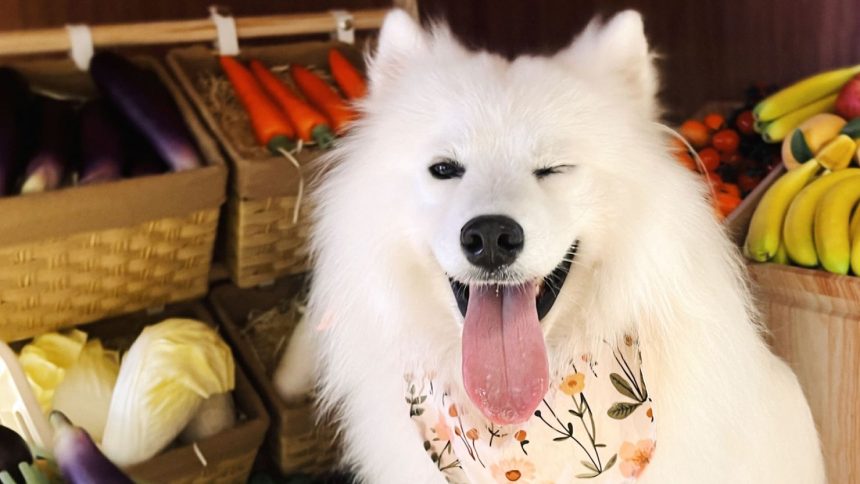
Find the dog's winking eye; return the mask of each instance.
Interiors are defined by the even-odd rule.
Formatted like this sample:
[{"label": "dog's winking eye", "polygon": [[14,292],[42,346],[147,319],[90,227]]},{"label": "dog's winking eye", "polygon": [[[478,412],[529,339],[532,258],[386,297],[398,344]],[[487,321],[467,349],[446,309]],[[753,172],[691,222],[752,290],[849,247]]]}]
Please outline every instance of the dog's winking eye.
[{"label": "dog's winking eye", "polygon": [[444,180],[462,177],[465,171],[465,167],[458,162],[450,159],[446,159],[435,163],[428,168],[432,176],[437,179]]},{"label": "dog's winking eye", "polygon": [[550,166],[539,168],[534,170],[533,173],[539,180],[548,176],[561,173],[567,169],[574,167],[574,165],[558,165],[554,166]]}]

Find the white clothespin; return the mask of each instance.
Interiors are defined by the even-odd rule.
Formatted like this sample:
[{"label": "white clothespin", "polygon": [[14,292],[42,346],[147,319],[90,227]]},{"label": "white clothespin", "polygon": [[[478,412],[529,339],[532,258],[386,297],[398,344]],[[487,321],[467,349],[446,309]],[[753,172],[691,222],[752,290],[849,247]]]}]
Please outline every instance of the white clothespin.
[{"label": "white clothespin", "polygon": [[334,17],[336,30],[333,33],[333,38],[341,42],[351,44],[355,44],[355,34],[353,18],[352,14],[345,10],[331,10],[330,13]]},{"label": "white clothespin", "polygon": [[213,5],[209,7],[210,17],[216,28],[217,36],[215,46],[221,56],[234,56],[239,54],[238,37],[235,20],[229,13],[224,12],[218,7]]},{"label": "white clothespin", "polygon": [[69,37],[70,45],[70,57],[78,68],[83,71],[87,71],[91,60],[94,54],[94,48],[91,30],[87,25],[81,24],[77,25],[66,25],[66,29]]}]

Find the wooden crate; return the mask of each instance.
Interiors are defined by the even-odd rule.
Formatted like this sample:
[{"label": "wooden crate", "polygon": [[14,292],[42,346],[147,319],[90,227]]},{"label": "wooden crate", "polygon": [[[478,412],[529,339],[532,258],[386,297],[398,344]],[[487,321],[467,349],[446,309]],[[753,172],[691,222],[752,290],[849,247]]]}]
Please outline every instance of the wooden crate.
[{"label": "wooden crate", "polygon": [[[233,427],[218,434],[199,441],[193,445],[179,445],[171,447],[148,460],[125,469],[136,482],[177,484],[199,484],[210,483],[229,484],[246,482],[249,476],[269,425],[269,418],[261,400],[237,360],[233,396],[240,416]],[[171,317],[195,319],[216,327],[215,321],[210,312],[199,302],[171,304],[162,313],[156,314],[137,313],[100,321],[79,327],[91,337],[100,339],[106,348],[126,350],[145,327]],[[38,415],[19,416],[10,423],[14,429],[16,422],[29,422],[45,432],[50,432],[44,416]],[[40,436],[40,431],[25,426],[26,430],[18,429],[21,435]],[[41,409],[36,404],[34,408],[26,408],[29,414],[40,413]],[[1,409],[0,416],[8,417],[8,409]],[[19,349],[26,341],[19,341],[12,346]],[[0,375],[5,369],[5,363],[0,359]],[[43,435],[49,443],[51,435]],[[39,335],[32,332],[25,337]]]},{"label": "wooden crate", "polygon": [[[309,398],[306,402],[289,405],[284,403],[277,394],[269,375],[249,340],[242,335],[251,310],[267,310],[276,306],[297,293],[302,283],[302,277],[285,278],[273,287],[253,289],[241,289],[231,284],[227,284],[214,288],[210,296],[210,302],[222,325],[223,330],[231,345],[237,349],[237,357],[248,373],[271,415],[272,423],[266,445],[269,456],[280,471],[286,474],[298,472],[316,474],[332,471],[337,461],[337,451],[334,429],[330,426],[318,423],[313,403]],[[285,335],[289,337],[294,327],[285,328]]]},{"label": "wooden crate", "polygon": [[[223,77],[217,58],[211,50],[197,46],[172,50],[168,55],[168,63],[185,91],[227,154],[231,167],[231,179],[223,232],[226,264],[233,282],[240,287],[250,287],[271,283],[278,277],[305,272],[308,268],[308,252],[307,248],[309,201],[306,196],[300,201],[297,197],[299,174],[294,165],[282,156],[276,156],[259,146],[252,134],[250,124],[242,107],[237,103],[229,103],[219,110],[213,106],[212,86],[207,81]],[[327,52],[332,47],[337,47],[357,66],[364,65],[359,51],[354,46],[332,42],[304,42],[297,43],[246,48],[242,50],[242,59],[258,59],[268,66],[284,66],[294,62],[318,68],[327,67]],[[310,165],[322,152],[311,146],[296,156],[302,167],[306,188],[313,176]],[[301,212],[298,222],[293,222],[293,210],[301,202]],[[224,97],[232,97],[232,88],[224,91]]]},{"label": "wooden crate", "polygon": [[[60,327],[83,323],[202,296],[207,289],[219,209],[225,198],[226,168],[216,145],[165,70],[155,59],[135,58],[137,63],[155,72],[173,96],[206,164],[197,169],[119,180],[102,184],[65,188],[49,192],[0,198],[0,332],[0,340],[11,341],[24,335],[50,331]],[[91,79],[68,60],[23,60],[9,64],[24,75],[34,87],[83,98],[94,97],[96,93]]]},{"label": "wooden crate", "polygon": [[[824,271],[771,263],[758,263],[749,261],[747,265],[757,305],[769,331],[768,340],[775,353],[786,360],[796,374],[807,398],[820,435],[829,481],[836,483],[855,482],[860,473],[860,414],[855,410],[860,396],[860,277],[835,275]],[[749,197],[750,203],[736,213],[731,225],[732,235],[739,246],[743,244],[750,219],[759,200],[766,190],[785,170],[780,166]]]}]

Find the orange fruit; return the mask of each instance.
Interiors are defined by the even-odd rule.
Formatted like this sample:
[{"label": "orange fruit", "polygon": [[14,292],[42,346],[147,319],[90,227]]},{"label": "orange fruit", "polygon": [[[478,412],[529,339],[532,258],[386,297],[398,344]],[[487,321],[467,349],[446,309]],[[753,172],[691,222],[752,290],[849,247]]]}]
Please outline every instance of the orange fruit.
[{"label": "orange fruit", "polygon": [[694,148],[699,149],[704,147],[710,142],[710,132],[706,125],[697,120],[686,120],[681,126],[679,130],[680,132]]},{"label": "orange fruit", "polygon": [[686,167],[692,171],[698,171],[695,160],[692,157],[687,151],[679,152],[674,154],[676,158],[682,165]]},{"label": "orange fruit", "polygon": [[716,131],[720,129],[724,126],[725,122],[725,118],[721,115],[717,113],[709,113],[703,120],[705,125],[712,130]]}]

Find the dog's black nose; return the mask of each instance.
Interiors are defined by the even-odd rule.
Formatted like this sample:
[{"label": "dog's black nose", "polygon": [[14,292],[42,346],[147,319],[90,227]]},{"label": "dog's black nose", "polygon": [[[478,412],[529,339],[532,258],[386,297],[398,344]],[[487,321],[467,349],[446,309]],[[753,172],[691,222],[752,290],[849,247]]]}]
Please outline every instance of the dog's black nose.
[{"label": "dog's black nose", "polygon": [[489,271],[493,271],[499,268],[513,263],[523,248],[524,242],[524,235],[522,227],[514,220],[509,217],[501,215],[483,215],[474,218],[467,222],[461,230],[460,240],[462,249],[470,262]]}]

